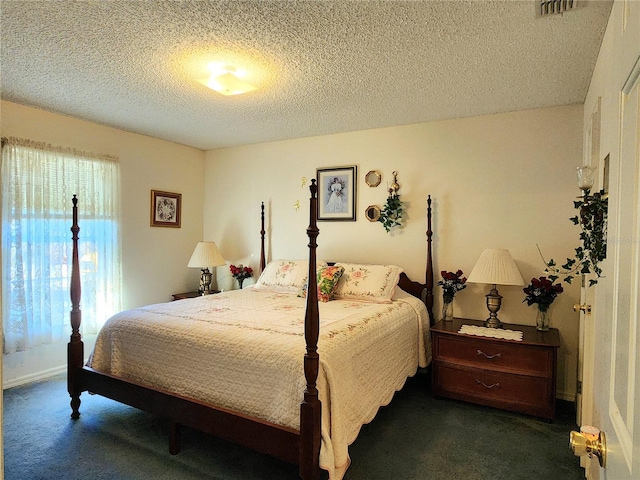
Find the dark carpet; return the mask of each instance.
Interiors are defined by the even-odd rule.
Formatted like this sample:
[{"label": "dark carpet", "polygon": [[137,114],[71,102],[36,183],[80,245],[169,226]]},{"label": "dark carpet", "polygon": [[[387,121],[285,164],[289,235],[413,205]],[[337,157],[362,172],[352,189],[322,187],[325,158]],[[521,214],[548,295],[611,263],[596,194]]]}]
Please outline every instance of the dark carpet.
[{"label": "dark carpet", "polygon": [[[10,389],[4,391],[4,433],[5,479],[186,479],[246,480],[251,479],[297,479],[297,467],[185,428],[182,433],[182,452],[174,457],[168,453],[168,422],[151,415],[98,396],[82,394],[81,420],[71,421],[65,377],[59,376],[50,380]],[[350,449],[352,463],[344,480],[376,479],[499,480],[537,479],[542,480],[582,480],[585,475],[568,447],[569,431],[575,428],[575,415],[571,408],[560,408],[555,422],[551,423],[529,417],[454,401],[433,398],[428,387],[428,376],[422,372],[408,380],[403,390],[397,393],[390,405],[381,409],[372,423],[364,426],[358,438]]]}]

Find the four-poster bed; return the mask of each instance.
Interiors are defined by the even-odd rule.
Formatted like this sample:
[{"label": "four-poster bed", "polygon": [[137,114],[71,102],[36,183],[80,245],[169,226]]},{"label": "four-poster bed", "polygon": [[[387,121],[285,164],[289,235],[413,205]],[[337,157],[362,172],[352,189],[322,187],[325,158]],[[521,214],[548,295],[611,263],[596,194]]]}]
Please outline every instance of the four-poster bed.
[{"label": "four-poster bed", "polygon": [[[265,387],[255,395],[245,385],[243,397],[235,397],[229,404],[208,401],[209,396],[192,394],[190,388],[199,391],[221,380],[223,388],[237,380],[237,375],[230,379],[222,379],[208,355],[218,355],[200,337],[205,328],[222,328],[226,331],[235,321],[201,316],[204,311],[216,310],[230,316],[235,315],[234,301],[248,306],[265,301],[254,290],[211,296],[217,298],[184,300],[180,308],[186,312],[175,329],[180,330],[181,340],[194,350],[201,348],[204,353],[190,371],[171,371],[175,384],[165,384],[148,373],[135,372],[125,347],[119,347],[126,355],[117,361],[127,374],[101,366],[101,356],[114,356],[120,352],[102,354],[98,344],[120,344],[105,326],[104,341],[99,337],[89,366],[84,366],[84,349],[79,330],[81,321],[78,257],[78,225],[77,198],[73,198],[73,256],[71,291],[71,337],[68,347],[68,390],[71,397],[72,418],[79,419],[80,393],[89,391],[167,418],[171,421],[170,452],[176,454],[180,448],[180,425],[188,426],[298,465],[301,479],[320,478],[321,452],[338,466],[335,475],[339,479],[348,466],[345,444],[353,441],[361,425],[371,420],[379,406],[386,403],[418,365],[425,366],[429,361],[428,326],[433,324],[433,288],[431,212],[431,199],[427,203],[427,259],[425,284],[411,281],[403,272],[396,277],[398,287],[409,295],[397,291],[393,302],[367,303],[331,301],[319,307],[316,272],[317,264],[317,187],[312,180],[307,233],[309,238],[308,284],[306,301],[278,293],[267,292],[268,308],[290,314],[289,322],[297,325],[284,327],[273,324],[263,327],[253,322],[243,331],[260,331],[260,343],[267,335],[274,338],[274,350],[291,350],[298,367],[293,368],[283,359],[277,359],[278,370],[290,370],[298,379],[291,386],[302,385],[304,390],[296,420],[272,420],[268,411],[262,416],[252,413],[252,405],[265,395],[270,399],[263,403],[278,403],[272,398],[287,397],[278,401],[299,402],[301,391],[283,396],[288,388],[276,389]],[[366,362],[368,348],[353,346],[347,337],[362,338],[373,328],[390,330],[377,330],[378,337],[390,336],[414,345],[420,360],[415,359],[415,364],[397,357],[402,366],[398,372],[390,371],[389,391],[375,400],[354,426],[340,418],[338,403],[351,394],[343,385],[353,383],[346,373],[344,379],[334,380],[331,361],[339,363],[341,368],[350,361],[344,354],[346,348],[358,351],[358,361]],[[167,317],[177,314],[174,302],[136,309],[137,318],[120,315],[118,326],[135,323],[137,328],[152,330],[159,339],[143,334],[129,355],[138,355],[138,349],[160,350],[154,342],[163,342],[162,332],[169,332]],[[245,364],[233,363],[229,370],[238,371],[250,378],[263,374]],[[321,309],[330,333],[321,338],[322,350],[318,351]],[[261,269],[264,270],[264,204],[261,216]],[[304,350],[301,344],[297,313],[304,313]],[[359,309],[366,318],[360,323],[351,315]],[[197,380],[195,388],[187,383],[192,373]],[[405,317],[407,311],[417,311],[416,318]],[[137,332],[131,329],[126,335],[136,338]],[[377,385],[359,385],[377,391]],[[246,336],[246,348],[251,349],[251,340]],[[353,366],[353,370],[379,368]],[[340,408],[349,409],[348,398]],[[377,324],[386,315],[391,320]],[[153,358],[149,364],[164,360]],[[329,395],[329,378],[333,383]],[[218,337],[225,332],[215,330]],[[426,308],[424,319],[419,316]]]}]

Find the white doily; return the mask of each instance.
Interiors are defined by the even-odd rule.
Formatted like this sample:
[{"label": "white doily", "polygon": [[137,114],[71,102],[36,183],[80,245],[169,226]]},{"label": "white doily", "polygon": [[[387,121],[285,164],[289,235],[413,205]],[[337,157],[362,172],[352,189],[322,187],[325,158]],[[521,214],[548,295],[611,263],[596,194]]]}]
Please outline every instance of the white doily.
[{"label": "white doily", "polygon": [[511,340],[522,341],[523,333],[522,331],[507,330],[494,328],[482,327],[470,325],[462,325],[458,332],[458,333],[470,335],[483,336]]}]

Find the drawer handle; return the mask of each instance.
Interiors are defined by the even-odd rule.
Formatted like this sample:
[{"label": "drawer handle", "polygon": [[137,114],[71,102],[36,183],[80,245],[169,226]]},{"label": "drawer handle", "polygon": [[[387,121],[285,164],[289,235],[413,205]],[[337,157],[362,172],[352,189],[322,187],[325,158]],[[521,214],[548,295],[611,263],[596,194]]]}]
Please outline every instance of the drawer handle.
[{"label": "drawer handle", "polygon": [[478,348],[477,353],[477,355],[484,355],[487,359],[500,358],[501,358],[501,353],[498,353],[494,355],[488,355],[480,350]]},{"label": "drawer handle", "polygon": [[476,379],[476,383],[479,384],[483,385],[485,388],[490,389],[495,387],[499,388],[501,383],[497,382],[491,385],[488,385],[478,379]]}]

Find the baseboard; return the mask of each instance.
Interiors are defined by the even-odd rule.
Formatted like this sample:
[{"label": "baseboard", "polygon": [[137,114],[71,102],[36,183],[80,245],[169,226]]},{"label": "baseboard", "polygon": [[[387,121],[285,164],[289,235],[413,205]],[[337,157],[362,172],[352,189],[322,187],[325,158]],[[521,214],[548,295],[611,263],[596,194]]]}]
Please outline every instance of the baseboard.
[{"label": "baseboard", "polygon": [[20,377],[6,381],[4,381],[2,386],[3,390],[33,382],[44,380],[60,374],[66,373],[67,368],[66,364],[53,368],[38,372]]},{"label": "baseboard", "polygon": [[569,402],[575,403],[576,401],[576,394],[574,393],[560,392],[556,392],[556,399],[559,400],[563,400]]}]

